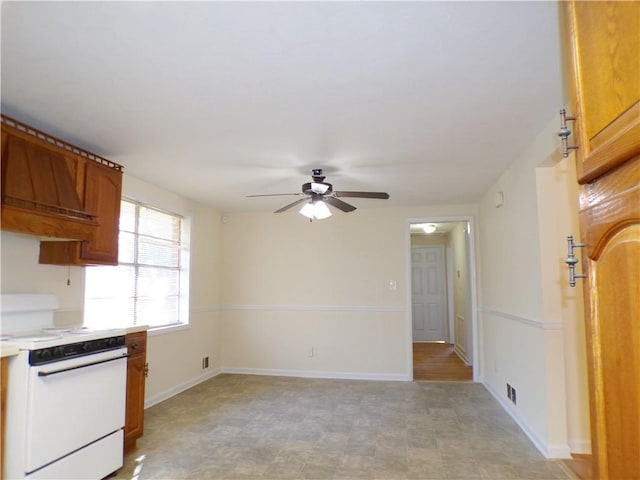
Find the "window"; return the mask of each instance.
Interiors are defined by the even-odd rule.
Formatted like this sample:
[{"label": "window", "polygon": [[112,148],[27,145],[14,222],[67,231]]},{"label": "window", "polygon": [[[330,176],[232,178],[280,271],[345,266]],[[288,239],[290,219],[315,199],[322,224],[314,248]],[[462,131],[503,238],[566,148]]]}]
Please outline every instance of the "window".
[{"label": "window", "polygon": [[99,266],[86,268],[84,313],[85,325],[95,328],[127,327],[134,325],[148,325],[152,328],[172,326],[188,323],[188,271],[189,257],[185,232],[185,218],[129,199],[123,199],[121,203],[119,243],[119,266]]}]

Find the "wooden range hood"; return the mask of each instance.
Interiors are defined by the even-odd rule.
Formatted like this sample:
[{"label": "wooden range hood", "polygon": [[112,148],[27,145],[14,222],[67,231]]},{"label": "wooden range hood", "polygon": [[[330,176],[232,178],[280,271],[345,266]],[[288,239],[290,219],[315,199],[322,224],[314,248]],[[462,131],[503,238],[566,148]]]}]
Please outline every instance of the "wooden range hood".
[{"label": "wooden range hood", "polygon": [[84,180],[87,163],[99,163],[121,171],[122,167],[116,164],[6,116],[2,114],[1,121],[2,130],[1,171],[1,196],[2,230],[6,230],[69,240],[93,241],[96,237],[100,220],[95,213],[87,210],[84,198],[86,194]]}]

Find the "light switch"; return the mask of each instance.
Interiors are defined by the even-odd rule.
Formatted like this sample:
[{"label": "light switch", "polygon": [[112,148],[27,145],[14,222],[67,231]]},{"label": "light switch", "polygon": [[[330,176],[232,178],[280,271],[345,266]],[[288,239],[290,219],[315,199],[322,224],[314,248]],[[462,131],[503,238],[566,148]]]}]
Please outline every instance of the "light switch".
[{"label": "light switch", "polygon": [[389,280],[389,290],[394,291],[398,290],[397,289],[397,281],[395,280]]}]

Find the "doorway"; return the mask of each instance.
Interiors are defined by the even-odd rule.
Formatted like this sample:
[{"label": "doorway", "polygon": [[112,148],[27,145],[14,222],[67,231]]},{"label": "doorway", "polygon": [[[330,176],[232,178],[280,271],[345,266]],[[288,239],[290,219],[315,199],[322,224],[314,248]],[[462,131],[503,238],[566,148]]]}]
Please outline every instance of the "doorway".
[{"label": "doorway", "polygon": [[412,245],[411,250],[411,280],[412,302],[412,332],[413,342],[443,342],[447,339],[448,328],[446,315],[447,309],[446,301],[445,250],[443,245],[416,246]]},{"label": "doorway", "polygon": [[468,217],[409,219],[407,231],[408,259],[408,319],[410,323],[410,370],[415,380],[468,381],[475,378],[477,367],[475,292],[475,259],[473,243],[473,217]]}]

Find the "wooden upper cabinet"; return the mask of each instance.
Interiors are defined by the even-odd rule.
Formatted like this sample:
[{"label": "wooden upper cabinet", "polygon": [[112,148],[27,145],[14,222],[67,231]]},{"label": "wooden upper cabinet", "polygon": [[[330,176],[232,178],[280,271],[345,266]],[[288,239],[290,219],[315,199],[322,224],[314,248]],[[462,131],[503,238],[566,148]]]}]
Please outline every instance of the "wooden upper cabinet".
[{"label": "wooden upper cabinet", "polygon": [[573,102],[571,114],[577,118],[574,127],[576,135],[569,138],[578,145],[578,180],[582,183],[588,182],[614,168],[640,152],[640,36],[640,2],[627,2],[613,1],[605,2],[571,1],[564,3],[567,30],[572,40],[569,45],[569,59],[573,75]]},{"label": "wooden upper cabinet", "polygon": [[97,238],[92,242],[82,242],[82,258],[89,260],[101,260],[107,263],[118,264],[118,242],[122,179],[122,172],[90,161],[86,166],[85,176],[84,206],[89,213],[96,215],[99,224]]},{"label": "wooden upper cabinet", "polygon": [[87,212],[95,216],[98,223],[96,234],[93,241],[72,241],[68,242],[50,241],[41,241],[39,262],[43,264],[85,265],[118,265],[118,243],[122,177],[122,172],[91,161],[81,163],[80,168],[82,181],[78,188],[83,194],[83,205]]},{"label": "wooden upper cabinet", "polygon": [[116,265],[118,261],[118,241],[122,178],[122,166],[3,115],[2,124],[2,229],[56,238],[65,240],[45,241],[40,242],[40,263],[62,265]]}]

